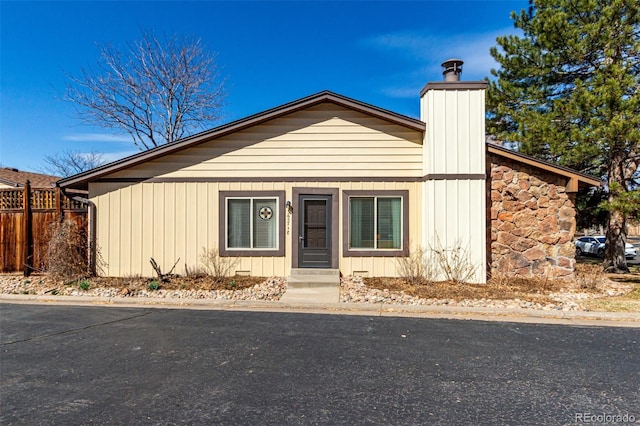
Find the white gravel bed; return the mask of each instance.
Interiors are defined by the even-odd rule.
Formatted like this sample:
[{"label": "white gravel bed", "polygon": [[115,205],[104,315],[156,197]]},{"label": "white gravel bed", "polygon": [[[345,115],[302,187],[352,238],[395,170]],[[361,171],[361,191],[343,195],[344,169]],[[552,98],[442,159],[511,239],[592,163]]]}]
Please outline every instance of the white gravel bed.
[{"label": "white gravel bed", "polygon": [[[66,296],[86,296],[116,298],[167,298],[190,299],[245,300],[254,300],[277,301],[286,292],[287,286],[286,278],[272,277],[253,287],[239,290],[133,290],[111,287],[96,287],[83,290],[76,284],[66,286],[51,282],[45,275],[38,275],[27,278],[17,274],[0,274],[0,293],[11,294],[53,295]],[[549,295],[555,302],[543,304],[518,299],[506,300],[477,299],[456,301],[452,299],[440,298],[423,299],[398,291],[372,289],[365,286],[361,277],[348,276],[341,279],[340,303],[363,303],[409,305],[419,305],[519,309],[552,310],[573,311],[581,309],[580,302],[599,297],[622,295],[631,290],[628,285],[610,282],[601,293],[587,293],[569,290]]]},{"label": "white gravel bed", "polygon": [[286,290],[286,278],[272,277],[261,283],[250,288],[235,290],[167,290],[163,289],[153,290],[138,290],[132,291],[127,289],[110,287],[96,287],[83,290],[76,284],[63,286],[52,283],[44,276],[39,276],[27,278],[16,275],[2,275],[0,279],[0,293],[13,294],[31,294],[69,296],[115,297],[162,298],[197,299],[244,300],[265,300],[272,301],[279,300]]}]

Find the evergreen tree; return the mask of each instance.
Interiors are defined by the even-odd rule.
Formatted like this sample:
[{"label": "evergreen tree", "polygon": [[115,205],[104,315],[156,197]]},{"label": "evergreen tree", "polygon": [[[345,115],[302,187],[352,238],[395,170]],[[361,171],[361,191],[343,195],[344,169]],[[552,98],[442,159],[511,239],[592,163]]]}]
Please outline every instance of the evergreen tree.
[{"label": "evergreen tree", "polygon": [[521,34],[499,37],[491,53],[502,68],[490,71],[495,79],[488,84],[488,133],[513,144],[519,151],[549,161],[603,177],[609,192],[608,201],[602,205],[609,211],[606,235],[607,239],[604,266],[607,271],[629,272],[624,256],[627,216],[637,214],[640,156],[640,2],[636,0],[530,0],[529,8],[510,15]]}]

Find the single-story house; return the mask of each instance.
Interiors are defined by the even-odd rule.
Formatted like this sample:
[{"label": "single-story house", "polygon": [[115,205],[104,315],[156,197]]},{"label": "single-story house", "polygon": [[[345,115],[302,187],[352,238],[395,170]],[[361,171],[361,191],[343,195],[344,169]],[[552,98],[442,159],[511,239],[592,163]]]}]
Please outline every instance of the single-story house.
[{"label": "single-story house", "polygon": [[0,170],[0,189],[24,187],[24,186],[28,180],[33,188],[50,188],[55,187],[56,183],[60,178],[59,176],[53,176],[44,174],[22,171],[15,168],[7,167],[2,167]]},{"label": "single-story house", "polygon": [[457,79],[461,64],[445,69],[446,81],[426,84],[420,95],[420,119],[411,118],[328,91],[318,93],[59,181],[61,188],[87,190],[96,243],[107,266],[105,272],[109,276],[152,275],[151,256],[166,270],[179,260],[176,273],[197,265],[202,248],[218,250],[220,255],[240,258],[234,272],[259,276],[288,276],[293,269],[338,269],[342,275],[398,276],[398,260],[417,248],[461,248],[475,269],[471,281],[482,283],[492,273],[526,276],[545,274],[568,276],[573,272],[574,254],[571,242],[576,227],[572,195],[582,186],[598,185],[598,181],[575,171],[548,164],[485,142],[485,82],[464,82]]}]

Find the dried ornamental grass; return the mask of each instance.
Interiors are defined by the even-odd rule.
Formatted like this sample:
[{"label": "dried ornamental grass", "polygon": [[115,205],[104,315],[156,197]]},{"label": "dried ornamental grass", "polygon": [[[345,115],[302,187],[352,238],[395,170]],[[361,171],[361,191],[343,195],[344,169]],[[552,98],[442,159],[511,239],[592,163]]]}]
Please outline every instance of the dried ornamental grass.
[{"label": "dried ornamental grass", "polygon": [[594,290],[597,289],[598,285],[607,280],[606,274],[605,274],[601,265],[599,264],[583,264],[576,268],[574,273],[576,282],[580,289]]}]

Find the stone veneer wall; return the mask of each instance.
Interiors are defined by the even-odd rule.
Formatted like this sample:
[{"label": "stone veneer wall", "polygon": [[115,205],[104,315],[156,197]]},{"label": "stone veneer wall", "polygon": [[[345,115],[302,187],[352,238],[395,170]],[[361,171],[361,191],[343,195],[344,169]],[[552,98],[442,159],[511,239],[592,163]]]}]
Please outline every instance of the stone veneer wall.
[{"label": "stone veneer wall", "polygon": [[572,278],[575,261],[575,251],[573,240],[576,229],[574,197],[565,192],[566,179],[561,176],[488,153],[487,158],[491,172],[487,184],[490,189],[490,199],[487,204],[490,209],[490,244],[489,259],[491,272],[513,277],[527,277]]}]

